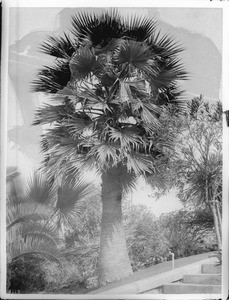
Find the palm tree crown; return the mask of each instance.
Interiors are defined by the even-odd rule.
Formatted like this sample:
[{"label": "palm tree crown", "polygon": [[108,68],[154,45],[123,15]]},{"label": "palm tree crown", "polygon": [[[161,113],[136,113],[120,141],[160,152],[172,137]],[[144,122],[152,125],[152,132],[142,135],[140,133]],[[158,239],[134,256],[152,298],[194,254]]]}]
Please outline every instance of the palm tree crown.
[{"label": "palm tree crown", "polygon": [[60,170],[72,175],[80,169],[95,167],[99,170],[121,164],[126,167],[129,173],[141,174],[150,173],[154,170],[154,161],[157,156],[163,153],[167,143],[156,133],[159,126],[160,105],[175,101],[180,104],[178,100],[181,93],[177,87],[180,80],[186,79],[186,72],[176,56],[183,50],[171,37],[161,35],[156,29],[157,25],[156,21],[146,17],[134,16],[127,19],[119,15],[117,9],[109,12],[102,12],[99,16],[95,14],[81,13],[73,16],[72,23],[71,35],[57,38],[51,35],[41,46],[42,51],[57,58],[53,66],[46,66],[39,72],[38,79],[34,81],[33,86],[34,91],[53,94],[53,103],[44,105],[37,110],[34,124],[53,124],[44,135],[42,143],[44,152],[48,154],[46,158],[48,162],[49,170],[55,173]]}]

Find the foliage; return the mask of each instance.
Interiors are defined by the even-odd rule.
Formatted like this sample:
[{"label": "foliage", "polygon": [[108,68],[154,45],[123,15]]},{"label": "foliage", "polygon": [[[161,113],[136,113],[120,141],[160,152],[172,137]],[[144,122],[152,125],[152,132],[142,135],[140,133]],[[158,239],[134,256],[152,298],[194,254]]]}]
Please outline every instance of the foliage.
[{"label": "foliage", "polygon": [[[211,214],[204,210],[194,211],[179,211],[163,215],[159,219],[155,217],[150,209],[142,205],[134,205],[126,199],[123,203],[123,211],[125,230],[127,240],[128,250],[132,266],[134,271],[146,268],[170,259],[168,254],[171,247],[176,258],[198,254],[212,250],[215,250],[214,245],[214,240],[212,236],[212,232],[214,223]],[[95,201],[92,199],[86,204],[82,220],[83,226],[74,230],[66,235],[66,260],[77,266],[75,270],[82,270],[73,276],[83,281],[86,287],[96,286],[97,282],[96,269],[99,247],[99,239],[100,235],[99,226],[101,215],[101,211],[99,199]],[[61,277],[57,281],[64,284],[63,286],[67,285],[67,281],[71,282],[71,277],[66,276],[66,280]],[[60,270],[52,273],[59,275]],[[76,291],[72,282],[71,288]]]},{"label": "foliage", "polygon": [[26,255],[38,255],[42,257],[51,259],[58,260],[58,248],[61,241],[60,234],[62,230],[79,224],[78,219],[81,212],[80,201],[88,198],[92,194],[91,185],[81,180],[77,182],[74,189],[67,185],[56,186],[48,182],[40,173],[36,173],[28,184],[26,195],[22,198],[18,198],[17,195],[10,193],[7,198],[7,221],[8,255],[9,261],[18,257]]},{"label": "foliage", "polygon": [[78,277],[80,277],[81,282],[84,281],[86,286],[90,288],[92,279],[93,284],[97,284],[97,276],[96,269],[98,260],[99,246],[101,226],[101,210],[100,195],[99,191],[95,189],[94,196],[88,200],[83,202],[83,212],[80,216],[80,222],[81,226],[77,227],[65,234],[65,249],[64,256],[67,262],[73,264],[78,272]]},{"label": "foliage", "polygon": [[222,209],[222,107],[219,102],[214,105],[210,105],[202,100],[202,98],[198,99],[190,103],[192,108],[194,102],[195,104],[196,111],[188,118],[185,124],[185,130],[179,141],[180,158],[176,159],[175,168],[177,175],[176,184],[179,189],[179,197],[182,201],[191,205],[209,210],[213,216],[214,220],[214,227],[218,246],[221,250],[222,232],[222,223],[221,219]]},{"label": "foliage", "polygon": [[9,263],[25,256],[37,256],[50,259],[57,259],[58,252],[57,250],[58,238],[54,231],[50,227],[44,226],[51,214],[49,208],[42,203],[36,202],[33,198],[27,197],[29,193],[23,198],[18,198],[17,194],[15,194],[15,190],[10,187],[14,186],[12,181],[19,175],[16,169],[13,171],[16,175],[12,177],[12,168],[7,168],[7,180],[9,187],[9,193],[7,197],[7,207],[6,209],[7,213],[6,217],[7,233],[7,259]]},{"label": "foliage", "polygon": [[40,261],[35,259],[29,260],[31,259],[19,259],[8,263],[7,268],[7,290],[13,293],[36,293],[44,290],[46,283],[45,277],[45,273],[42,269]]},{"label": "foliage", "polygon": [[202,116],[204,115],[208,117],[208,121],[215,122],[222,121],[222,103],[219,101],[213,104],[209,104],[209,102],[205,101],[203,95],[198,96],[200,97],[195,97],[189,101],[188,106],[188,114],[191,119],[195,119],[195,120],[199,119],[202,114]]},{"label": "foliage", "polygon": [[[191,117],[185,124],[186,131],[182,135],[179,140],[181,147],[179,148],[180,152],[180,158],[176,161],[178,172],[178,184],[180,191],[179,195],[181,200],[186,201],[192,201],[197,204],[200,203],[207,202],[206,188],[205,185],[207,179],[209,192],[212,195],[216,193],[219,200],[221,196],[222,177],[221,173],[222,169],[222,125],[220,121],[213,121],[212,116],[199,105],[194,121]],[[214,112],[213,117],[216,113],[214,108]]]},{"label": "foliage", "polygon": [[76,265],[72,259],[68,260],[62,258],[61,265],[57,264],[54,262],[43,264],[42,268],[45,273],[45,282],[46,280],[45,291],[47,293],[76,293],[88,287],[86,271],[82,273],[82,268],[77,267],[81,264]]},{"label": "foliage", "polygon": [[[56,58],[55,65],[51,67],[44,67],[38,74],[38,79],[33,82],[33,89],[40,92],[51,93],[54,101],[38,109],[35,116],[34,124],[53,124],[43,137],[42,148],[46,156],[45,161],[49,174],[62,174],[74,176],[79,170],[95,168],[100,170],[120,164],[124,165],[129,173],[142,174],[155,172],[155,161],[168,147],[169,142],[164,140],[162,135],[158,141],[160,127],[158,117],[161,113],[160,106],[169,103],[176,103],[178,108],[182,106],[181,93],[178,88],[178,81],[186,79],[186,73],[177,55],[183,50],[174,39],[166,35],[162,36],[157,30],[156,21],[147,17],[133,16],[128,19],[121,17],[116,9],[98,14],[80,13],[73,16],[71,22],[71,34],[60,37],[51,36],[40,46],[43,52]],[[66,68],[69,76],[64,76]]]},{"label": "foliage", "polygon": [[[179,199],[190,209],[195,210],[195,214],[193,222],[200,222],[200,225],[208,227],[209,223],[209,218],[214,220],[214,226],[218,232],[217,237],[220,248],[221,223],[222,203],[222,105],[219,101],[211,105],[200,96],[194,98],[188,102],[187,109],[183,116],[170,115],[167,119],[170,125],[171,123],[175,131],[174,139],[176,153],[170,159],[165,166],[163,172],[150,176],[148,181],[155,190],[155,196],[159,197],[169,191],[172,187],[176,188]],[[202,214],[205,210],[206,215]],[[169,109],[168,113],[173,110]],[[202,222],[206,222],[205,226]]]},{"label": "foliage", "polygon": [[163,231],[164,235],[168,242],[169,247],[174,254],[175,254],[175,258],[184,257],[192,255],[198,254],[212,250],[214,250],[214,240],[212,232],[213,222],[212,215],[209,216],[211,220],[210,220],[208,228],[206,225],[206,219],[202,224],[199,222],[200,214],[195,211],[180,210],[166,214],[161,215],[159,222],[161,230]]},{"label": "foliage", "polygon": [[[141,205],[137,206],[132,205],[126,200],[123,204],[123,208],[125,231],[127,240],[128,250],[132,266],[134,271],[146,268],[161,261],[161,258],[167,254],[168,247],[168,243],[159,227],[158,221],[152,213],[147,207]],[[67,234],[65,239],[66,243],[66,250],[64,254],[67,261],[76,267],[75,270],[78,270],[76,278],[80,278],[80,282],[84,282],[87,288],[98,284],[97,279],[96,269],[99,250],[100,228],[101,216],[101,209],[99,199],[92,199],[85,204],[84,214],[81,217],[82,226]],[[67,286],[67,281],[72,282],[71,279],[64,279],[60,276],[58,280],[62,284]],[[75,291],[73,283],[70,288]],[[58,272],[54,272],[52,273],[59,274]]]},{"label": "foliage", "polygon": [[[28,281],[28,285],[24,285],[23,281],[26,276],[30,277],[30,269],[34,265],[35,270],[41,270],[37,274],[43,276],[43,270],[40,262],[58,263],[62,262],[62,255],[61,246],[63,249],[63,239],[62,241],[63,230],[71,228],[75,226],[79,226],[79,216],[82,210],[81,209],[80,201],[86,201],[92,193],[91,185],[81,180],[76,183],[74,189],[68,185],[64,185],[56,186],[47,181],[39,172],[35,174],[27,184],[27,188],[26,195],[22,198],[17,197],[14,189],[11,190],[12,182],[18,173],[15,169],[9,168],[7,174],[7,180],[9,187],[9,193],[7,199],[7,258],[9,271],[8,276],[12,270],[12,275],[8,280],[11,287],[19,292],[31,292],[36,289],[35,282]],[[19,278],[20,272],[22,280],[21,285],[22,289],[20,290]],[[12,281],[14,276],[19,276],[14,285]],[[41,285],[37,284],[37,289],[43,287],[43,282]],[[13,170],[16,175],[12,177]]]},{"label": "foliage", "polygon": [[78,242],[87,240],[89,241],[94,238],[99,236],[100,234],[101,211],[100,195],[99,191],[95,188],[94,193],[94,195],[90,197],[91,198],[87,200],[82,202],[82,213],[79,217],[79,221],[81,225],[80,227],[76,227],[70,231],[66,233],[65,238],[66,247],[77,246]]},{"label": "foliage", "polygon": [[126,229],[127,242],[129,254],[132,266],[134,271],[136,271],[139,269],[143,269],[153,265],[158,262],[162,262],[161,259],[165,257],[168,251],[168,244],[167,240],[164,235],[156,218],[150,210],[145,206],[141,205],[135,206],[131,204],[129,205],[126,203],[124,206],[125,229]]},{"label": "foliage", "polygon": [[[41,46],[41,51],[54,57],[55,61],[53,66],[44,66],[39,72],[33,86],[34,92],[43,92],[52,95],[50,102],[37,109],[35,116],[34,125],[49,125],[49,129],[44,132],[42,140],[42,150],[45,155],[43,167],[49,179],[59,180],[61,178],[74,185],[80,173],[94,169],[102,176],[102,202],[106,203],[106,188],[110,186],[108,176],[111,182],[114,176],[118,176],[117,193],[121,200],[124,186],[133,186],[133,180],[140,175],[148,175],[156,172],[162,158],[168,159],[174,147],[170,134],[163,135],[159,118],[163,107],[171,103],[175,103],[178,111],[183,108],[181,96],[182,92],[178,86],[181,80],[187,79],[187,74],[178,56],[183,49],[178,44],[174,39],[157,31],[157,24],[151,17],[134,15],[127,17],[123,17],[116,8],[97,13],[78,12],[71,19],[70,35],[55,38],[51,35]],[[119,209],[120,217],[115,214],[108,231],[102,223],[100,255],[98,266],[101,284],[127,276],[132,272],[127,255],[124,238],[121,214]],[[122,253],[125,257],[120,263],[120,268],[118,272],[110,272],[117,264],[108,268],[104,257],[112,264],[111,254],[117,243],[113,243],[110,253],[105,244],[109,240],[112,244],[111,234],[115,235],[112,222],[117,225],[118,220],[121,233],[117,235],[119,246],[123,246]],[[130,178],[130,182],[122,183],[122,178]],[[118,198],[114,196],[109,203],[115,202]],[[103,214],[103,221],[107,215]]]}]

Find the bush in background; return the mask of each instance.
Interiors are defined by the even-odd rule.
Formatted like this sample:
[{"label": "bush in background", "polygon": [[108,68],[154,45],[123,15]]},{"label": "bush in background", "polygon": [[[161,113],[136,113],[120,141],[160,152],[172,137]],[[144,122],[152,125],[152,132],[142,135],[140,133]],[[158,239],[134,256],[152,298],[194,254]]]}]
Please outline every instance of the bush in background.
[{"label": "bush in background", "polygon": [[46,277],[44,270],[42,270],[41,263],[38,259],[18,259],[7,264],[7,290],[12,293],[36,293],[44,290],[46,283],[45,277]]}]

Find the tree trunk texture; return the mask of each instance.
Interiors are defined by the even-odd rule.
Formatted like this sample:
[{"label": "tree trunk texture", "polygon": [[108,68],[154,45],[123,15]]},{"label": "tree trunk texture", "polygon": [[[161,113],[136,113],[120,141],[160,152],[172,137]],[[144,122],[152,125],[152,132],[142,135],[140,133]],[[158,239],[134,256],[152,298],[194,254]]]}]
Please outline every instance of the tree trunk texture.
[{"label": "tree trunk texture", "polygon": [[217,201],[216,203],[216,208],[217,216],[219,223],[219,228],[221,239],[222,242],[222,218],[219,207],[219,203]]},{"label": "tree trunk texture", "polygon": [[212,210],[213,214],[214,222],[215,231],[218,247],[220,249],[222,249],[221,235],[220,232],[219,220],[218,220],[216,208],[214,203],[213,205],[211,205]]},{"label": "tree trunk texture", "polygon": [[[214,222],[214,227],[215,231],[216,239],[218,246],[219,249],[222,249],[222,243],[220,229],[220,221],[218,218],[217,213],[217,209],[215,204],[215,200],[214,193],[211,195],[211,194],[209,190],[209,183],[207,178],[206,177],[205,186],[205,190],[207,203],[209,204],[211,210],[212,210]],[[213,197],[211,199],[211,196]],[[213,199],[214,200],[209,200],[212,199]]]},{"label": "tree trunk texture", "polygon": [[129,276],[132,272],[132,270],[128,254],[122,218],[122,187],[120,177],[120,169],[118,168],[112,168],[102,174],[102,219],[101,230],[100,251],[98,263],[98,274],[99,284],[103,285],[109,282],[116,281]]}]

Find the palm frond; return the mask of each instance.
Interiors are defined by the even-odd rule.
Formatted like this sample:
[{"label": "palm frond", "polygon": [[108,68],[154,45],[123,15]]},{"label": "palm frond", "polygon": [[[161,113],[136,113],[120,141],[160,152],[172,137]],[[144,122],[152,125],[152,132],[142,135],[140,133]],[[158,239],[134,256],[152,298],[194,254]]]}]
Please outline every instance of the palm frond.
[{"label": "palm frond", "polygon": [[[52,128],[48,129],[44,135],[43,136],[46,140],[47,143],[43,150],[46,151],[54,146],[58,144],[63,140],[67,140],[70,136],[68,131],[65,126],[60,125],[56,125]],[[49,146],[48,147],[48,148],[45,147]]]},{"label": "palm frond", "polygon": [[10,261],[18,259],[25,256],[35,256],[45,260],[54,261],[59,263],[60,261],[60,253],[58,249],[54,246],[45,240],[40,238],[34,237],[28,237],[24,240],[25,239],[18,239],[16,240],[12,243],[8,245],[7,254],[8,252],[8,258],[7,256],[8,261]]},{"label": "palm frond", "polygon": [[94,13],[83,12],[76,14],[72,17],[72,28],[71,32],[77,37],[80,44],[82,44],[84,40],[89,40],[92,44],[93,47],[99,46],[101,48],[105,47],[113,38],[120,38],[123,32],[123,25],[118,14],[118,10],[113,9],[109,12],[102,12],[98,14]]},{"label": "palm frond", "polygon": [[122,80],[120,80],[119,85],[120,85],[119,90],[118,96],[116,100],[118,100],[121,102],[119,103],[129,102],[134,99],[133,98],[133,97],[128,83],[127,83]]},{"label": "palm frond", "polygon": [[[66,167],[67,173],[65,174],[72,174],[76,179],[81,174],[90,171],[94,171],[99,174],[99,171],[100,169],[94,156],[93,156],[86,154],[80,154],[75,157],[74,162],[72,161],[67,164],[67,169]],[[74,177],[72,180],[72,184],[74,185],[76,183]]]},{"label": "palm frond", "polygon": [[128,172],[133,172],[137,175],[144,174],[149,174],[154,173],[155,170],[152,159],[149,155],[139,154],[133,152],[127,156],[126,159],[126,164]]},{"label": "palm frond", "polygon": [[139,114],[144,125],[145,124],[152,124],[153,127],[159,126],[160,123],[158,118],[160,114],[160,110],[155,104],[148,102],[150,101],[143,101],[145,100],[141,101],[141,110]]},{"label": "palm frond", "polygon": [[79,48],[75,55],[72,58],[69,64],[70,69],[72,77],[73,78],[78,80],[83,79],[91,74],[91,75],[101,71],[103,67],[99,61],[97,61],[95,54],[87,47],[81,47],[83,48]]},{"label": "palm frond", "polygon": [[55,214],[54,218],[58,219],[57,224],[64,224],[68,226],[72,227],[78,222],[79,224],[79,219],[82,212],[83,207],[82,202],[90,198],[93,194],[92,185],[84,180],[77,180],[72,188],[67,182],[66,184],[67,178],[63,183],[58,189],[58,197],[54,207]]},{"label": "palm frond", "polygon": [[119,159],[118,158],[120,151],[120,146],[114,143],[108,142],[110,143],[104,142],[99,143],[99,144],[92,147],[88,154],[88,156],[94,156],[101,168],[111,167],[112,165],[116,165]]},{"label": "palm frond", "polygon": [[148,44],[152,47],[152,49],[156,55],[165,59],[176,56],[181,52],[182,52],[185,50],[174,38],[169,36],[168,34],[162,35],[160,31],[156,34],[152,34],[148,40]]},{"label": "palm frond", "polygon": [[132,191],[132,190],[136,188],[137,181],[138,177],[138,175],[132,171],[128,171],[126,165],[122,164],[119,165],[120,171],[120,180],[122,187],[122,189],[124,193],[128,193]]},{"label": "palm frond", "polygon": [[66,127],[70,135],[74,138],[75,138],[80,134],[93,127],[94,123],[89,116],[85,113],[76,113],[74,117],[71,118],[67,121],[63,123]]},{"label": "palm frond", "polygon": [[124,37],[127,37],[137,41],[144,41],[150,37],[154,33],[157,26],[157,24],[156,20],[151,18],[147,16],[143,16],[139,14],[135,14],[128,17],[123,20],[124,25],[125,23],[126,29],[123,34]]},{"label": "palm frond", "polygon": [[19,202],[15,203],[10,202],[10,204],[7,208],[6,222],[7,226],[7,230],[18,224],[25,223],[33,221],[33,222],[45,219],[47,219],[48,215],[49,215],[49,211],[46,206],[42,205],[37,205],[37,203],[35,203],[27,201],[17,201]]},{"label": "palm frond", "polygon": [[142,144],[142,139],[140,135],[138,135],[138,131],[137,127],[133,127],[125,128],[126,127],[118,129],[110,128],[109,133],[109,141],[115,143],[119,143],[123,149],[126,148],[131,149],[133,146],[136,150],[141,142]]},{"label": "palm frond", "polygon": [[35,222],[33,221],[20,224],[19,222],[18,226],[11,227],[7,232],[7,244],[11,244],[17,240],[24,239],[24,240],[28,237],[33,237],[37,239],[41,239],[46,241],[54,245],[54,246],[58,246],[60,242],[60,239],[58,233],[50,227],[52,226],[47,226],[47,222],[43,222],[46,220],[40,220],[40,222]]},{"label": "palm frond", "polygon": [[45,174],[47,176],[47,180],[51,180],[55,177],[61,176],[63,175],[68,178],[68,183],[72,185],[76,184],[76,179],[84,172],[90,171],[97,167],[96,161],[94,157],[87,155],[90,150],[95,142],[88,137],[87,136],[78,138],[70,136],[65,137],[64,132],[60,129],[59,131],[58,127],[55,131],[51,130],[47,133],[43,139],[43,151],[45,155],[45,161],[43,161],[43,166],[42,170]]},{"label": "palm frond", "polygon": [[68,36],[64,33],[64,36],[62,37],[48,36],[47,38],[40,47],[40,51],[44,53],[58,58],[67,59],[72,56],[75,51],[73,43]]},{"label": "palm frond", "polygon": [[174,109],[175,107],[178,111],[179,112],[183,112],[187,110],[187,104],[188,102],[184,94],[185,93],[184,91],[179,89],[174,83],[172,86],[168,87],[161,92],[160,91],[156,101],[156,104],[160,106],[163,105],[174,104]]},{"label": "palm frond", "polygon": [[47,222],[42,222],[40,223],[30,223],[24,224],[21,229],[21,236],[26,238],[29,237],[33,237],[38,239],[42,239],[54,245],[54,246],[58,246],[60,243],[60,239],[59,235],[57,231],[53,230],[52,226],[47,226]]},{"label": "palm frond", "polygon": [[[121,44],[119,48],[117,48],[114,54],[114,63],[119,65],[122,64],[124,65],[124,68],[126,68],[126,64],[127,62],[128,66],[133,66],[136,68],[140,71],[144,72],[148,75],[153,76],[151,75],[156,75],[157,67],[155,63],[154,57],[151,52],[148,46],[145,45],[139,42],[134,41],[130,40],[128,40]],[[131,76],[131,73],[128,75]]]},{"label": "palm frond", "polygon": [[152,76],[152,78],[151,85],[152,85],[154,89],[166,91],[165,90],[173,86],[175,82],[179,80],[183,80],[187,79],[187,75],[182,64],[177,60],[173,60],[166,64],[160,68],[158,68],[158,72],[157,72],[156,76]]},{"label": "palm frond", "polygon": [[67,84],[70,80],[71,76],[71,73],[69,67],[69,63],[57,61],[53,66],[45,66],[38,72],[37,79],[32,81],[32,87],[31,91],[34,92],[41,92],[54,94],[63,89]]},{"label": "palm frond", "polygon": [[40,173],[42,172],[36,172],[30,179],[28,182],[27,189],[26,197],[31,203],[33,202],[37,204],[49,205],[53,200],[56,196],[55,186],[49,182],[46,177]]},{"label": "palm frond", "polygon": [[67,117],[68,112],[65,105],[55,105],[45,104],[37,109],[35,113],[35,118],[33,124],[34,125],[46,124],[50,124],[54,122],[58,122]]}]

